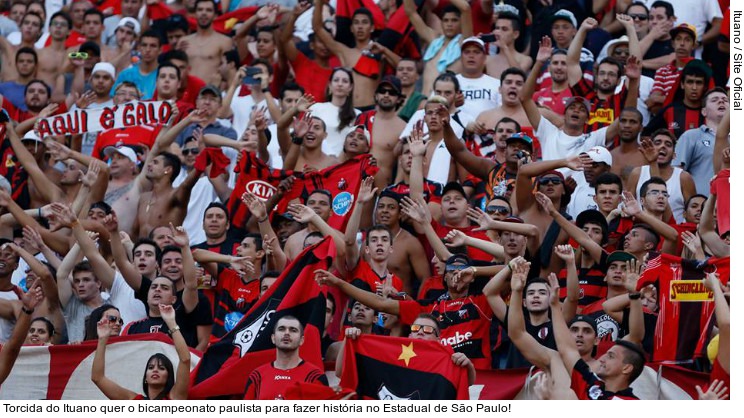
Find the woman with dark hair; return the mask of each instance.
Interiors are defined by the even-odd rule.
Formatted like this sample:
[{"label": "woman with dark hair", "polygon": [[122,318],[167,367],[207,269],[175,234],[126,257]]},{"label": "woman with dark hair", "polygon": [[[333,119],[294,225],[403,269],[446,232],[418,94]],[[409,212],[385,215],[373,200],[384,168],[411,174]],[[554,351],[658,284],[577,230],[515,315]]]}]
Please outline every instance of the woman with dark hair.
[{"label": "woman with dark hair", "polygon": [[123,321],[119,309],[111,304],[105,304],[95,309],[94,309],[86,320],[85,325],[84,341],[93,340],[98,339],[97,329],[97,325],[101,319],[106,318],[111,325],[114,335],[112,336],[119,336],[123,326]]},{"label": "woman with dark hair", "polygon": [[44,317],[37,317],[32,320],[23,346],[33,346],[52,345],[52,338],[55,334],[55,328],[52,322],[48,319]]},{"label": "woman with dark hair", "polygon": [[326,91],[326,102],[317,103],[310,107],[310,111],[314,117],[322,119],[326,125],[327,136],[322,145],[322,151],[329,156],[339,156],[343,150],[344,142],[347,134],[354,129],[353,123],[360,112],[353,107],[354,80],[351,70],[339,66],[332,71]]},{"label": "woman with dark hair", "polygon": [[189,379],[190,367],[190,355],[188,347],[180,331],[180,327],[176,324],[175,311],[172,305],[160,305],[159,307],[162,318],[166,324],[173,339],[179,360],[178,366],[175,372],[172,362],[168,357],[161,353],[154,354],[148,359],[143,379],[143,394],[138,394],[123,387],[105,376],[105,355],[106,347],[109,337],[118,334],[113,328],[113,324],[104,316],[97,324],[98,345],[94,357],[91,374],[91,379],[108,399],[119,400],[135,400],[139,399],[150,400],[186,400],[190,383]]}]

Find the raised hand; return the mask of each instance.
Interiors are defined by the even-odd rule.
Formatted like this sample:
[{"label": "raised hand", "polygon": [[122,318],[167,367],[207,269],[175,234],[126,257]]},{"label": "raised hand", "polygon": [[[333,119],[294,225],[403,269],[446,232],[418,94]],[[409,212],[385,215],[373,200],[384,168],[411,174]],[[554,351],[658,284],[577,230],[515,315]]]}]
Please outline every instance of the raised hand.
[{"label": "raised hand", "polygon": [[308,223],[313,217],[318,215],[310,208],[302,204],[291,204],[288,208],[288,212],[292,217],[296,221],[302,223]]},{"label": "raised hand", "polygon": [[357,199],[360,204],[364,204],[372,200],[375,196],[379,188],[374,187],[374,180],[375,180],[373,176],[367,176],[362,182],[358,195]]},{"label": "raised hand", "polygon": [[182,248],[189,246],[189,238],[188,234],[183,226],[176,227],[171,223],[169,223],[170,233],[169,237],[173,242],[176,245]]},{"label": "raised hand", "polygon": [[[450,124],[450,114],[448,108],[443,104],[439,104],[436,109],[436,114],[440,117],[442,125],[446,126]],[[464,105],[464,101],[463,99],[463,103]]]},{"label": "raised hand", "polygon": [[450,247],[458,247],[466,245],[467,236],[461,231],[453,229],[443,238],[447,241],[446,245]]},{"label": "raised hand", "polygon": [[12,198],[5,189],[1,188],[0,189],[0,207],[7,207],[10,203],[12,200]]},{"label": "raised hand", "polygon": [[625,14],[617,14],[616,16],[616,20],[621,23],[624,28],[625,28],[626,32],[632,29],[629,28],[634,28],[633,20],[629,15]]},{"label": "raised hand", "polygon": [[312,116],[310,112],[305,112],[304,115],[299,118],[293,118],[293,132],[294,136],[302,138],[306,135],[310,128],[310,124],[311,122]]},{"label": "raised hand", "polygon": [[24,247],[29,253],[34,254],[40,252],[45,246],[45,245],[41,236],[37,230],[28,225],[23,227],[23,235]]},{"label": "raised hand", "polygon": [[267,127],[268,125],[267,120],[265,114],[266,108],[264,107],[260,107],[262,108],[259,108],[254,120],[254,123],[258,131],[264,131]]},{"label": "raised hand", "polygon": [[707,391],[703,392],[700,386],[696,385],[696,390],[698,394],[698,400],[724,400],[729,398],[728,389],[729,388],[724,385],[724,381],[716,379],[710,385]]},{"label": "raised hand", "polygon": [[553,305],[560,303],[560,297],[559,299],[560,291],[560,287],[558,279],[555,273],[551,272],[548,276],[548,280],[550,292],[550,304]]},{"label": "raised hand", "polygon": [[313,5],[308,1],[299,1],[294,7],[292,11],[293,14],[295,18],[299,17],[301,15],[311,7]]},{"label": "raised hand", "polygon": [[553,384],[550,375],[546,372],[542,371],[535,375],[535,382],[533,388],[537,399],[542,400],[547,400],[551,399],[552,395],[552,388]]},{"label": "raised hand", "polygon": [[75,105],[80,109],[85,109],[93,103],[95,99],[95,91],[89,90],[84,93],[75,101]]},{"label": "raised hand", "polygon": [[406,196],[402,199],[401,204],[401,208],[404,214],[406,214],[409,218],[415,222],[423,225],[431,222],[431,214],[428,208],[425,203],[419,201],[415,201],[410,198]]},{"label": "raised hand", "polygon": [[630,55],[627,59],[625,69],[625,73],[628,79],[635,80],[640,79],[641,73],[641,67],[642,67],[640,59],[634,55]]},{"label": "raised hand", "polygon": [[703,281],[706,288],[709,290],[713,291],[717,289],[722,288],[722,285],[720,281],[719,274],[715,273],[707,273]]},{"label": "raised hand", "polygon": [[51,208],[53,213],[53,218],[56,219],[59,224],[64,227],[71,227],[73,223],[77,221],[77,217],[67,205],[60,203],[56,202],[51,204]]},{"label": "raised hand", "polygon": [[519,258],[512,260],[507,268],[511,268],[512,272],[511,279],[511,287],[513,291],[522,291],[525,286],[531,263],[525,261],[523,258],[519,257]]},{"label": "raised hand", "polygon": [[171,323],[175,323],[176,314],[173,305],[159,304],[159,309],[162,319],[167,323],[165,324]]},{"label": "raised hand", "polygon": [[315,104],[316,103],[314,98],[311,94],[307,93],[309,94],[304,94],[298,101],[296,104],[296,109],[297,107],[298,112],[307,112],[311,106]]},{"label": "raised hand", "polygon": [[424,136],[423,131],[423,121],[418,121],[415,125],[408,140],[409,148],[411,152],[413,157],[420,156],[424,156],[426,152],[426,145],[423,139]]},{"label": "raised hand", "polygon": [[699,236],[689,231],[682,231],[681,235],[684,246],[693,254],[697,254],[702,248],[702,244]]},{"label": "raised hand", "polygon": [[107,231],[111,233],[115,233],[118,231],[119,227],[118,222],[118,218],[115,212],[113,210],[109,215],[105,216],[103,220],[103,224]]},{"label": "raised hand", "polygon": [[659,154],[658,151],[654,145],[652,139],[645,137],[641,139],[639,150],[643,156],[647,163],[651,164],[656,162]]},{"label": "raised hand", "polygon": [[277,188],[277,193],[284,194],[288,192],[292,189],[294,182],[295,178],[294,176],[290,176],[281,181]]},{"label": "raised hand", "polygon": [[643,211],[640,204],[631,193],[627,191],[623,191],[622,195],[622,199],[624,204],[624,208],[623,210],[626,215],[630,216],[634,216]]},{"label": "raised hand", "polygon": [[573,248],[569,245],[557,245],[554,250],[555,254],[566,263],[574,263],[575,261],[574,253]]},{"label": "raised hand", "polygon": [[250,192],[245,192],[242,196],[242,201],[249,210],[251,212],[252,216],[259,220],[264,220],[267,215],[266,207],[264,203],[256,196]]},{"label": "raised hand", "polygon": [[58,161],[62,161],[70,158],[71,150],[66,146],[56,141],[50,139],[44,141],[45,145],[47,146],[47,150],[51,155],[54,160]]},{"label": "raised hand", "polygon": [[343,280],[337,277],[328,271],[326,270],[320,269],[314,271],[316,282],[320,285],[327,285],[338,286]]},{"label": "raised hand", "polygon": [[590,18],[585,19],[580,26],[579,30],[589,31],[597,27],[598,26],[598,22],[594,18],[588,17]]},{"label": "raised hand", "polygon": [[469,207],[467,210],[467,218],[471,221],[477,223],[479,226],[472,231],[482,231],[496,229],[496,225],[494,220],[488,214],[478,207]]},{"label": "raised hand", "polygon": [[270,238],[268,234],[264,234],[263,239],[263,249],[267,258],[268,258],[272,257],[274,253],[273,246],[278,237],[274,236]]},{"label": "raised hand", "polygon": [[38,117],[39,119],[43,119],[55,114],[59,108],[59,104],[55,103],[51,103],[45,107],[39,112]]},{"label": "raised hand", "polygon": [[97,322],[96,326],[97,334],[99,339],[106,339],[112,336],[116,336],[117,334],[113,328],[113,324],[104,316],[101,320]]},{"label": "raised hand", "polygon": [[100,166],[104,163],[99,160],[93,159],[90,163],[87,172],[83,174],[81,180],[84,186],[91,188],[96,182],[99,179],[102,167]]},{"label": "raised hand", "polygon": [[630,292],[637,292],[637,284],[640,277],[644,269],[644,264],[636,259],[626,261],[626,273],[623,280],[623,283],[626,289]]},{"label": "raised hand", "polygon": [[590,161],[591,159],[590,166],[593,161],[588,155],[584,154],[587,157],[583,157],[580,155],[578,155],[567,158],[566,162],[566,166],[572,170],[579,171],[583,171],[585,164],[585,158],[589,158]]},{"label": "raised hand", "polygon": [[534,196],[536,201],[545,212],[551,214],[555,212],[556,210],[551,200],[544,194],[540,192],[536,192]]},{"label": "raised hand", "polygon": [[25,309],[30,311],[34,310],[37,305],[44,299],[43,291],[40,283],[34,285],[28,292],[24,293],[21,299],[22,304]]},{"label": "raised hand", "polygon": [[539,47],[536,59],[537,62],[545,62],[549,61],[552,55],[553,47],[551,38],[548,36],[543,36],[539,44]]}]

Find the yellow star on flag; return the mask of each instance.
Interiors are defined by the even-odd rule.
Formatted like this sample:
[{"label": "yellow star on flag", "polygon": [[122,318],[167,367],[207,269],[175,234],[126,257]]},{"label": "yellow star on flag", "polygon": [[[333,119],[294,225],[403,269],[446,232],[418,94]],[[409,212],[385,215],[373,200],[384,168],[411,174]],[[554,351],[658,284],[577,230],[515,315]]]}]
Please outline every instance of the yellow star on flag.
[{"label": "yellow star on flag", "polygon": [[417,355],[413,350],[413,342],[412,342],[407,346],[401,344],[402,351],[398,358],[398,360],[402,360],[405,362],[406,366],[408,366],[411,358],[416,357]]}]

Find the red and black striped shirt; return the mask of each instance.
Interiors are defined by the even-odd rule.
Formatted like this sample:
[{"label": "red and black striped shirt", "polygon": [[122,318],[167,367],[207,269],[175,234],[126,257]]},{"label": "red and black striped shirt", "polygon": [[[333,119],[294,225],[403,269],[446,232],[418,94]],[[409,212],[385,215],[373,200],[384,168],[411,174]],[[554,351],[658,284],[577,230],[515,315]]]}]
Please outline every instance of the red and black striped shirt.
[{"label": "red and black striped shirt", "polygon": [[673,132],[678,139],[685,131],[698,128],[704,123],[704,118],[701,111],[702,108],[693,108],[687,107],[682,101],[677,101],[665,107],[652,119],[643,131],[643,135],[650,135],[655,131],[662,128],[667,129]]},{"label": "red and black striped shirt", "polygon": [[589,133],[610,125],[619,115],[623,108],[628,95],[628,90],[624,85],[619,93],[610,95],[607,99],[601,99],[595,90],[593,84],[584,78],[580,78],[582,79],[571,87],[572,96],[580,96],[586,98],[591,102],[592,106],[588,120],[584,132]]}]

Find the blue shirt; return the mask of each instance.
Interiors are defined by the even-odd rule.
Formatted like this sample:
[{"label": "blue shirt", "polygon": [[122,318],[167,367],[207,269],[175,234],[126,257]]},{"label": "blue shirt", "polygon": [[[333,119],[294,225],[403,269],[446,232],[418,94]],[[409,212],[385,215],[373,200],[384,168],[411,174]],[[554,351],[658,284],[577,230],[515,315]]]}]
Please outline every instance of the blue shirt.
[{"label": "blue shirt", "polygon": [[147,100],[151,99],[155,92],[156,88],[157,71],[156,69],[144,76],[140,71],[139,64],[130,67],[122,71],[117,78],[115,83],[111,91],[112,98],[118,85],[125,81],[131,82],[135,84],[142,94],[142,100]]},{"label": "blue shirt", "polygon": [[[235,130],[230,127],[227,127],[216,121],[204,127],[202,131],[203,134],[214,134],[229,138],[233,140],[237,140],[237,134]],[[178,136],[175,141],[180,146],[182,146],[187,138],[193,135],[194,130],[201,125],[195,123],[186,127]]]},{"label": "blue shirt", "polygon": [[27,111],[28,109],[25,102],[25,84],[20,84],[14,81],[9,81],[7,82],[0,83],[0,94],[6,98],[17,108],[23,111]]}]

